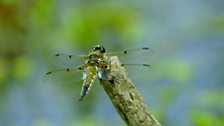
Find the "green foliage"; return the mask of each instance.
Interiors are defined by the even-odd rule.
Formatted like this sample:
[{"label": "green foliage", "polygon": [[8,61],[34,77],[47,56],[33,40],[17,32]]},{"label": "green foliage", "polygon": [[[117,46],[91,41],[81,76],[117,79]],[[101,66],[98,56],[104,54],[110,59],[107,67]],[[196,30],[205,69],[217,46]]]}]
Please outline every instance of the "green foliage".
[{"label": "green foliage", "polygon": [[205,111],[201,111],[195,110],[192,113],[192,119],[194,124],[192,125],[199,126],[212,126],[210,125],[218,126],[222,126],[224,121],[224,115],[217,115],[213,113]]}]

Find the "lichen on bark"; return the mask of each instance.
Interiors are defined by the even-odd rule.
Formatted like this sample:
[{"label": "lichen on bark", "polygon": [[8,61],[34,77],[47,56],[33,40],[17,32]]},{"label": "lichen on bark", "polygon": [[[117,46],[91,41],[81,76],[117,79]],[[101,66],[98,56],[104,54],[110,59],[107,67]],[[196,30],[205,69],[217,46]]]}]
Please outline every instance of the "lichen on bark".
[{"label": "lichen on bark", "polygon": [[139,93],[135,88],[133,84],[129,78],[127,73],[124,67],[122,67],[117,57],[115,55],[114,57],[110,57],[109,62],[110,60],[111,66],[110,70],[108,74],[109,78],[113,78],[113,82],[112,83],[110,79],[106,80],[100,80],[100,82],[104,89],[107,94],[108,95],[116,110],[120,116],[128,126],[161,126],[157,120],[149,111],[147,106],[143,100],[143,99]]}]

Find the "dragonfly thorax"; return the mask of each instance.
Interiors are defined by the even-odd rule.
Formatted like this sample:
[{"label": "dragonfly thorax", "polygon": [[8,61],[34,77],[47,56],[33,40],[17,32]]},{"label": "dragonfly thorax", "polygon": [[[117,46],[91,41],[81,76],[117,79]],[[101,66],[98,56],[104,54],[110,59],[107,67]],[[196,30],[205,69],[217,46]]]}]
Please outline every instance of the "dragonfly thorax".
[{"label": "dragonfly thorax", "polygon": [[98,60],[94,59],[90,60],[88,60],[87,63],[89,66],[97,66],[98,62]]},{"label": "dragonfly thorax", "polygon": [[99,61],[100,56],[97,54],[91,54],[90,53],[89,58],[86,62],[88,65],[93,66],[97,66],[97,65]]}]

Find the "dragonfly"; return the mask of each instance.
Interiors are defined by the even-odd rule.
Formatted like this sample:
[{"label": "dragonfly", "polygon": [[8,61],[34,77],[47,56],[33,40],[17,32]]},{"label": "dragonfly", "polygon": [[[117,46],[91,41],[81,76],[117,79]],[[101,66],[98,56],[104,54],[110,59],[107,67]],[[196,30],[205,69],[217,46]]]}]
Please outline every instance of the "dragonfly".
[{"label": "dragonfly", "polygon": [[[59,57],[64,57],[70,59],[77,59],[82,60],[85,62],[84,63],[77,67],[65,68],[47,72],[45,75],[47,76],[51,76],[53,74],[60,72],[65,72],[78,71],[82,72],[82,77],[83,83],[80,95],[79,101],[82,101],[87,94],[95,80],[97,78],[100,80],[110,80],[108,81],[113,82],[106,76],[108,75],[103,74],[102,70],[110,70],[111,66],[111,65],[108,59],[112,56],[123,55],[127,55],[134,52],[139,51],[146,51],[150,49],[147,47],[139,48],[128,50],[117,52],[110,53],[106,53],[106,51],[104,47],[100,45],[95,45],[90,51],[88,55],[80,55],[76,56],[64,54],[61,54],[59,53],[54,56]],[[142,66],[146,67],[150,67],[150,65],[148,64],[121,64],[121,66],[134,65]]]}]

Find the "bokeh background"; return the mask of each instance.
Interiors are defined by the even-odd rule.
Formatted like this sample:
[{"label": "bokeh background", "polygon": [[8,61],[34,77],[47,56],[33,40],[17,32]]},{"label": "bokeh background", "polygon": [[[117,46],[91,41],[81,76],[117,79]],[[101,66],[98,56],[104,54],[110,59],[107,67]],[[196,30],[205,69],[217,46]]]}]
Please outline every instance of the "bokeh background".
[{"label": "bokeh background", "polygon": [[129,73],[133,75],[132,81],[145,100],[154,116],[165,126],[222,126],[224,122],[224,15],[224,0],[144,0],[140,1],[134,0],[114,0],[112,1],[70,0],[0,0],[0,126],[123,126],[125,125],[114,109],[109,99],[97,80],[86,98],[83,102],[78,102],[79,95],[82,84],[79,82],[70,82],[66,80],[56,81],[59,83],[51,83],[43,80],[42,76],[48,71],[63,67],[68,61],[62,59],[59,66],[54,64],[54,53],[79,54],[86,54],[94,45],[99,44],[103,45],[108,51],[116,51],[141,47],[150,47],[152,51],[150,55],[141,55],[131,59],[132,60],[141,61],[142,58],[153,66],[146,72],[139,71],[138,68],[133,68]]}]

